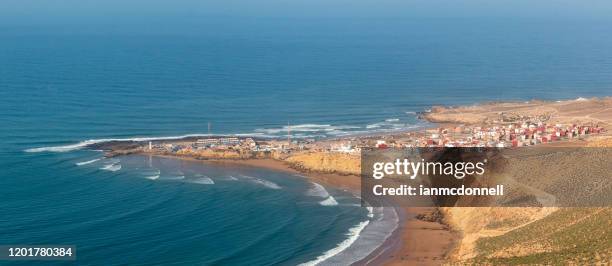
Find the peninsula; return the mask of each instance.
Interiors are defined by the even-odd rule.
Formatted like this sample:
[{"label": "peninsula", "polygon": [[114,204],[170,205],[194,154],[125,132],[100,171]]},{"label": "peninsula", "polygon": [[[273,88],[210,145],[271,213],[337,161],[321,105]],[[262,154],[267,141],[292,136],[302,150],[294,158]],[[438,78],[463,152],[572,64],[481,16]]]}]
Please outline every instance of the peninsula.
[{"label": "peninsula", "polygon": [[[591,146],[610,147],[612,143],[612,97],[553,101],[501,102],[478,104],[470,106],[446,107],[435,106],[419,114],[420,118],[433,123],[432,127],[406,132],[395,132],[324,139],[299,139],[295,138],[277,139],[231,136],[207,136],[168,140],[138,141],[116,141],[93,144],[88,148],[104,150],[108,157],[135,154],[163,156],[225,164],[244,164],[300,173],[325,184],[341,187],[357,192],[360,187],[360,151],[367,149],[377,149],[415,147],[493,147],[509,149],[521,149],[526,147],[571,146]],[[586,257],[591,262],[602,262],[610,253],[610,242],[604,243],[598,249],[587,252],[561,248],[552,244],[538,248],[526,235],[562,222],[585,222],[572,218],[579,214],[583,217],[609,217],[611,208],[602,208],[571,210],[552,208],[514,208],[510,211],[498,208],[401,208],[403,218],[397,231],[388,241],[389,248],[379,249],[380,253],[369,256],[368,261],[384,262],[390,265],[401,265],[405,263],[436,264],[447,262],[509,263],[558,261],[566,263],[573,260],[572,252],[582,252],[577,256]],[[611,236],[609,230],[573,245],[577,246],[594,241],[598,243]],[[494,242],[501,238],[523,239],[504,245]],[[536,237],[545,244],[556,235],[550,234]],[[570,229],[566,226],[556,226],[555,232],[561,234]],[[556,256],[563,251],[570,252],[568,256]],[[530,224],[538,224],[545,227],[531,228]]]}]

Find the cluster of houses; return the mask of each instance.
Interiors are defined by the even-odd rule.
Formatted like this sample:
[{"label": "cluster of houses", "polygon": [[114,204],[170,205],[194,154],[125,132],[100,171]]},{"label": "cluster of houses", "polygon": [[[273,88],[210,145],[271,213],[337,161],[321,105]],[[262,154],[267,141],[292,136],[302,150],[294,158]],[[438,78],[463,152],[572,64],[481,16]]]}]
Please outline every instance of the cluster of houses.
[{"label": "cluster of houses", "polygon": [[482,127],[475,127],[466,129],[467,136],[458,138],[448,138],[449,134],[443,130],[439,134],[439,138],[431,138],[427,140],[429,145],[434,143],[440,146],[455,147],[460,146],[483,147],[519,147],[528,146],[557,141],[564,139],[581,138],[589,134],[593,134],[602,132],[603,128],[596,126],[591,126],[565,125],[559,124],[551,125],[541,122],[536,123],[532,123],[512,124],[504,126]]},{"label": "cluster of houses", "polygon": [[451,128],[444,128],[428,129],[422,134],[414,134],[412,138],[389,141],[381,141],[375,146],[379,148],[392,147],[493,147],[505,148],[529,146],[545,143],[576,138],[582,138],[590,134],[602,133],[604,128],[594,125],[568,125],[558,124],[552,125],[541,122],[534,123],[526,122],[513,124],[492,126],[487,127],[477,126],[470,127],[462,126]]},{"label": "cluster of houses", "polygon": [[196,149],[237,149],[245,147],[253,147],[257,144],[255,142],[252,138],[249,138],[242,140],[236,137],[224,137],[220,138],[215,138],[197,139],[194,144],[193,142],[189,148]]},{"label": "cluster of houses", "polygon": [[583,138],[591,134],[603,133],[605,129],[597,125],[556,124],[552,125],[541,122],[524,122],[503,125],[483,126],[460,126],[449,128],[437,128],[407,133],[403,135],[391,135],[374,138],[362,137],[357,139],[333,141],[326,150],[332,152],[357,153],[362,149],[372,147],[381,149],[390,148],[421,147],[486,147],[509,148],[521,147],[577,138]]},{"label": "cluster of houses", "polygon": [[597,125],[556,124],[552,125],[544,122],[532,122],[526,121],[502,125],[478,126],[460,126],[449,128],[438,128],[400,134],[381,136],[365,136],[341,139],[316,141],[312,139],[288,140],[255,140],[251,138],[226,137],[198,139],[190,142],[186,141],[167,143],[149,144],[148,149],[163,152],[175,152],[183,150],[196,151],[201,150],[224,151],[230,150],[240,152],[271,152],[286,153],[305,150],[325,152],[348,153],[359,153],[362,149],[371,148],[432,147],[490,147],[507,148],[529,146],[545,143],[584,137],[591,134],[603,133],[605,129]]},{"label": "cluster of houses", "polygon": [[167,143],[157,143],[149,142],[147,149],[151,151],[162,152],[177,152],[183,150],[197,151],[201,150],[224,151],[230,150],[235,151],[269,152],[286,152],[297,149],[304,149],[305,141],[295,141],[289,144],[287,141],[271,140],[259,140],[257,141],[252,138],[224,137],[214,138],[209,138],[197,139],[194,141],[174,141]]}]

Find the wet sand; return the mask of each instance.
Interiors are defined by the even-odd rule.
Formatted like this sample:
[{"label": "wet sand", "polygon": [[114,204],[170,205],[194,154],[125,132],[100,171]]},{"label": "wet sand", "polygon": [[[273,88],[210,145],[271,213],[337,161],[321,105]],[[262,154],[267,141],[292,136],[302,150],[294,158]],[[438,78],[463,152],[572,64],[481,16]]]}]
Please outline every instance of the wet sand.
[{"label": "wet sand", "polygon": [[431,211],[434,208],[418,207],[404,207],[405,218],[401,226],[400,231],[401,243],[400,248],[393,253],[385,265],[440,265],[446,263],[447,256],[452,250],[455,243],[459,240],[460,236],[456,233],[452,232],[448,227],[436,222],[423,221],[416,218],[418,214]]}]

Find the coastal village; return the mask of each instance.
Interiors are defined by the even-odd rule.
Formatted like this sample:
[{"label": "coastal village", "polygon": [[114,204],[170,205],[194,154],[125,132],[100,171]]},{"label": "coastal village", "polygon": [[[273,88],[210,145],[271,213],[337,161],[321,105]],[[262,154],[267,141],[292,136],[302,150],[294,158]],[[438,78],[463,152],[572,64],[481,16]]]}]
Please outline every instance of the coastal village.
[{"label": "coastal village", "polygon": [[[574,188],[583,189],[585,195],[593,195],[593,199],[606,198],[592,192],[608,193],[605,189],[598,190],[590,186],[573,186],[578,179],[595,186],[605,185],[608,161],[606,150],[584,149],[571,153],[542,151],[539,147],[611,147],[612,139],[609,131],[612,115],[612,98],[543,102],[497,103],[458,107],[433,108],[420,118],[433,123],[431,128],[410,131],[366,134],[335,138],[298,138],[290,133],[291,128],[287,127],[287,134],[274,139],[270,138],[207,135],[199,137],[192,136],[179,139],[100,143],[89,148],[107,151],[107,156],[130,154],[158,155],[189,160],[208,160],[212,163],[226,163],[291,171],[306,175],[316,182],[352,191],[361,190],[361,150],[415,147],[492,147],[518,153],[525,151],[531,156],[526,160],[520,156],[513,156],[503,170],[516,181],[548,187],[555,194],[579,195]],[[492,258],[488,250],[478,248],[479,242],[494,246],[501,259],[507,259],[504,254],[515,255],[515,249],[508,251],[507,246],[496,247],[497,237],[510,239],[511,248],[520,247],[524,250],[532,249],[534,243],[552,243],[555,252],[569,245],[588,247],[594,243],[609,243],[609,225],[610,208],[456,208],[452,207],[432,208],[406,208],[401,209],[415,217],[402,222],[409,231],[401,231],[401,239],[428,239],[433,231],[442,241],[429,241],[438,244],[443,251],[440,258],[452,253],[456,261],[488,261]],[[602,261],[608,261],[609,248],[605,246],[586,255]],[[576,223],[596,232],[575,234]],[[493,230],[502,233],[492,239],[481,233]],[[400,251],[402,261],[413,252],[410,248]],[[558,243],[556,236],[572,236]],[[528,253],[529,257],[542,251],[538,245],[537,253]],[[571,160],[567,165],[556,162]],[[586,171],[582,169],[602,169],[599,171]],[[551,253],[557,259],[559,253]],[[265,160],[242,160],[260,158]],[[595,220],[598,226],[592,226]]]},{"label": "coastal village", "polygon": [[357,154],[363,149],[409,148],[414,147],[481,147],[514,148],[530,146],[577,139],[583,139],[591,135],[605,132],[605,128],[595,124],[546,124],[547,117],[523,117],[510,119],[513,121],[498,121],[485,125],[461,125],[445,126],[410,132],[382,134],[370,136],[360,136],[330,139],[293,139],[289,133],[286,139],[257,139],[249,137],[240,138],[236,137],[214,137],[195,139],[190,141],[184,140],[176,141],[148,142],[146,146],[140,148],[145,152],[182,155],[188,155],[204,158],[248,158],[281,157],[285,154],[303,151]]}]

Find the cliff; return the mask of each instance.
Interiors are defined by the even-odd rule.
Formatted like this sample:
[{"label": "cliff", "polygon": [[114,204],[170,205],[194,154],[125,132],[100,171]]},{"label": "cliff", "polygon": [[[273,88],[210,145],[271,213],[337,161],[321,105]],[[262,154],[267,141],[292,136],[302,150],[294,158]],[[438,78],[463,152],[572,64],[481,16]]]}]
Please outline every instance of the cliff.
[{"label": "cliff", "polygon": [[360,166],[361,164],[359,155],[354,155],[343,153],[313,152],[306,152],[304,153],[300,153],[294,154],[285,159],[293,168],[308,172],[308,171],[330,173],[334,173],[346,175],[360,175]]}]

